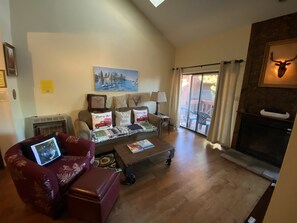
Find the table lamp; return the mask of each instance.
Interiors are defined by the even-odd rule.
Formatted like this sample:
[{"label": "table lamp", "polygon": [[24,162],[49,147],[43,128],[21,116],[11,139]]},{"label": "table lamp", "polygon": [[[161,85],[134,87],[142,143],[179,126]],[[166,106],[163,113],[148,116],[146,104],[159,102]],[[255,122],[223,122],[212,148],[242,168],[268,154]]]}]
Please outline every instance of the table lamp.
[{"label": "table lamp", "polygon": [[161,114],[159,112],[159,103],[163,102],[167,102],[167,100],[165,92],[161,92],[159,91],[157,92],[152,92],[151,97],[151,101],[152,101],[156,102],[156,110],[155,114],[157,115]]}]

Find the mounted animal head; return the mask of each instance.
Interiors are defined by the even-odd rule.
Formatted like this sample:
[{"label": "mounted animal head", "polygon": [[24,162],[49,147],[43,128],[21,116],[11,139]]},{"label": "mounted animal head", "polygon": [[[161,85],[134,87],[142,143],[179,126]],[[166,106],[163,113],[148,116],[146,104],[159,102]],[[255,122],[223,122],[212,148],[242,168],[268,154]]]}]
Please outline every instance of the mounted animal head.
[{"label": "mounted animal head", "polygon": [[270,60],[277,63],[274,64],[277,66],[279,66],[278,71],[278,76],[279,78],[283,77],[287,69],[287,67],[286,66],[291,64],[292,63],[287,63],[293,61],[297,58],[297,54],[293,59],[287,60],[284,61],[284,62],[276,60],[273,59],[273,52],[271,52]]}]

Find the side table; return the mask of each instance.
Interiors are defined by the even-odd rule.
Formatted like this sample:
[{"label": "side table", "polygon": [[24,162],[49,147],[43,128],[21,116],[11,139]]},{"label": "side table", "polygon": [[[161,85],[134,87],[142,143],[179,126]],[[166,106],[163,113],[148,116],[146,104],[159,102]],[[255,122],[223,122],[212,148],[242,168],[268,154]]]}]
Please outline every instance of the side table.
[{"label": "side table", "polygon": [[169,135],[170,133],[170,117],[162,114],[160,114],[156,115],[160,118],[161,118],[162,126],[167,126],[167,130]]}]

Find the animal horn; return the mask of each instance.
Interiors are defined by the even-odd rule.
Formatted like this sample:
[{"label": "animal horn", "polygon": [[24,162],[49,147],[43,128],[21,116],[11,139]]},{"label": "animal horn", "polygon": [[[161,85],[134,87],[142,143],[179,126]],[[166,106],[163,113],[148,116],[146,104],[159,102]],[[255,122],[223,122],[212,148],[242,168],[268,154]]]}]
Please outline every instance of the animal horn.
[{"label": "animal horn", "polygon": [[[273,52],[271,52],[270,60],[274,62],[281,63],[281,61],[277,61],[273,59]],[[296,56],[297,58],[297,55]],[[295,59],[296,59],[296,58],[295,57]]]},{"label": "animal horn", "polygon": [[285,62],[289,62],[293,61],[297,58],[297,54],[293,59],[287,60],[285,60]]}]

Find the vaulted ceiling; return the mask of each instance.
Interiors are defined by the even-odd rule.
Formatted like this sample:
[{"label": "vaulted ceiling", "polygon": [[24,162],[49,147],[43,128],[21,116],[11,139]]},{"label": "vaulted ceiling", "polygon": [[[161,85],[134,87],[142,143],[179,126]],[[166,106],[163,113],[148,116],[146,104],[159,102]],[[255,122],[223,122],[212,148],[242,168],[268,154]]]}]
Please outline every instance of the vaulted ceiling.
[{"label": "vaulted ceiling", "polygon": [[135,5],[170,42],[177,47],[182,46],[206,37],[215,35],[219,33],[234,29],[272,18],[292,13],[297,12],[297,0],[210,0],[166,0],[156,8],[151,4],[149,0],[131,0]]}]

